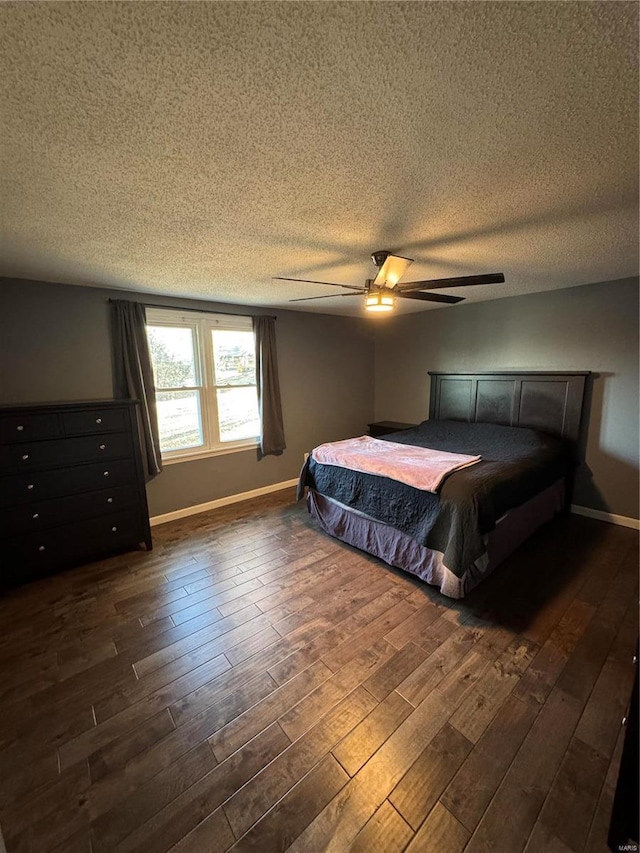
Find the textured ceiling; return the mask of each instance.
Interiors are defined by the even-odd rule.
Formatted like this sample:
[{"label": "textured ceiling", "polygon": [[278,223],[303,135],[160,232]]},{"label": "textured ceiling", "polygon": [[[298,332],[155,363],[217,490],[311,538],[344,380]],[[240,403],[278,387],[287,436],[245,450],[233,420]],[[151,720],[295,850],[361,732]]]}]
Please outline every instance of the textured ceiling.
[{"label": "textured ceiling", "polygon": [[[35,3],[0,3],[0,232],[3,275],[336,313],[360,314],[362,300],[336,298],[289,305],[290,298],[341,292],[320,286],[271,281],[273,274],[359,284],[374,273],[369,253],[384,248],[416,258],[404,280],[504,271],[506,285],[446,291],[474,301],[637,275],[638,269],[638,4],[622,2],[351,2]],[[425,310],[430,306],[405,300],[401,311]]]}]

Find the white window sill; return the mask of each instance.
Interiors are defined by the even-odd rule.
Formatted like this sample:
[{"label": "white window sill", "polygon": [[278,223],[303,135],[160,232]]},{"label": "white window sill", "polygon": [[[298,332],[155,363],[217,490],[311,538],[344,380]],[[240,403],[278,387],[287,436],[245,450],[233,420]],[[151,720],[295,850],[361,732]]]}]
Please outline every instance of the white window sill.
[{"label": "white window sill", "polygon": [[167,456],[162,456],[162,462],[163,466],[171,465],[176,463],[201,459],[217,456],[246,451],[258,448],[260,444],[256,441],[251,441],[241,444],[235,444],[231,446],[202,450],[194,450],[175,455]]}]

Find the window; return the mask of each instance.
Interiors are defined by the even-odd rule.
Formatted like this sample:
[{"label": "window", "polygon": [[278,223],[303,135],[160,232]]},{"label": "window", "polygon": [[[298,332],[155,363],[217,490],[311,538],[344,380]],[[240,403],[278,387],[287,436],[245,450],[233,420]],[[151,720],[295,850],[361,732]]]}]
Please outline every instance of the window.
[{"label": "window", "polygon": [[162,459],[168,461],[214,454],[257,445],[260,433],[256,381],[254,332],[251,317],[204,314],[165,309],[147,309],[147,332],[154,372]]}]

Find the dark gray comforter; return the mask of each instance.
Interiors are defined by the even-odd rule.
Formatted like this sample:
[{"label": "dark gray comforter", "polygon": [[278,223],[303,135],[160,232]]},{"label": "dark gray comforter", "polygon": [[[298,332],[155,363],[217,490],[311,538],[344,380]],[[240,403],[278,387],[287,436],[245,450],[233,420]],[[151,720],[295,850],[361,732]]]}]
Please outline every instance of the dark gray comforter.
[{"label": "dark gray comforter", "polygon": [[416,539],[420,544],[443,553],[443,564],[460,577],[484,551],[483,536],[495,527],[496,522],[505,512],[522,504],[567,474],[570,462],[569,447],[562,440],[536,430],[485,424],[473,424],[451,421],[426,421],[415,428],[381,437],[385,440],[465,454],[481,454],[482,462],[454,473],[445,480],[437,493],[422,491],[388,478],[317,463],[310,456],[301,473],[299,488],[300,498],[304,485],[376,519],[392,525]]}]

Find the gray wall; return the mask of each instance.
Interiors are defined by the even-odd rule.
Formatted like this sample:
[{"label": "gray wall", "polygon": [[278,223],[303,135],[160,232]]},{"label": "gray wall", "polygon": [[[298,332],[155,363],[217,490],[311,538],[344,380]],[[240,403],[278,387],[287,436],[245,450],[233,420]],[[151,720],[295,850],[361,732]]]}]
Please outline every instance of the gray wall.
[{"label": "gray wall", "polygon": [[[638,519],[638,282],[637,278],[430,311],[376,321],[276,310],[279,360],[288,450],[280,457],[269,457],[258,463],[253,450],[168,466],[148,487],[150,511],[154,515],[295,478],[305,452],[318,443],[363,433],[375,410],[376,419],[419,421],[427,417],[430,370],[519,369],[592,370],[596,374],[590,396],[585,450],[586,460],[579,473],[574,502]],[[65,285],[3,279],[0,283],[0,402],[38,402],[112,397],[112,378],[107,299],[121,297],[144,300],[145,295]],[[152,296],[152,302],[215,309],[214,304]],[[219,309],[250,313],[247,307],[220,305]],[[374,394],[374,333],[375,337],[375,399]]]},{"label": "gray wall", "polygon": [[428,417],[429,383],[427,372],[504,369],[559,370],[589,370],[595,372],[589,396],[585,443],[585,461],[578,473],[573,503],[634,518],[639,516],[638,479],[638,412],[639,408],[638,343],[638,278],[634,278],[441,309],[391,319],[376,329],[375,418],[418,422]]},{"label": "gray wall", "polygon": [[[288,311],[268,311],[277,315],[278,356],[287,447],[284,455],[257,461],[255,449],[170,465],[148,486],[149,507],[152,516],[294,478],[299,474],[305,452],[320,443],[363,433],[373,414],[373,373],[374,351],[373,327],[364,320]],[[108,298],[145,299],[144,295],[68,285],[0,279],[0,403],[108,398],[113,397]],[[262,310],[152,296],[155,303],[258,314]]]}]

